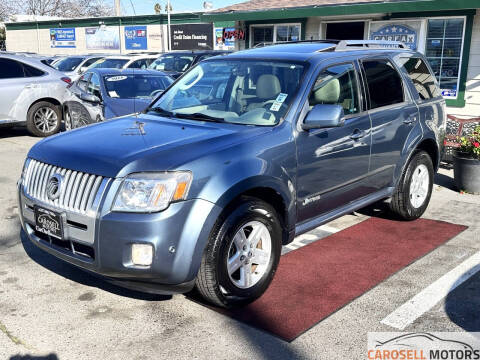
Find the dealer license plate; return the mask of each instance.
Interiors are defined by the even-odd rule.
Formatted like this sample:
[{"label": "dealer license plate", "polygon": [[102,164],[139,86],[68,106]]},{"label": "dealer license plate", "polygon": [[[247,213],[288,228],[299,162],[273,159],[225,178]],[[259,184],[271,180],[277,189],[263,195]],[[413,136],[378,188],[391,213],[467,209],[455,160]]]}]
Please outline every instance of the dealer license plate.
[{"label": "dealer license plate", "polygon": [[34,207],[35,219],[35,229],[39,232],[59,239],[63,239],[63,232],[61,215],[59,213],[40,207]]}]

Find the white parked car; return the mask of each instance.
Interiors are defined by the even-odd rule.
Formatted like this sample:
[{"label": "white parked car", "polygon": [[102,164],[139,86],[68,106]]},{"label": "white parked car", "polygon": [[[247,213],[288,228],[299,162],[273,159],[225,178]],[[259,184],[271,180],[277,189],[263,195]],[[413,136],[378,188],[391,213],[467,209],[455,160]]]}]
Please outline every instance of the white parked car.
[{"label": "white parked car", "polygon": [[159,55],[151,54],[147,54],[143,55],[123,55],[109,56],[99,60],[91,65],[87,70],[94,69],[108,68],[119,69],[135,68],[140,69],[147,69],[151,63],[157,59]]},{"label": "white parked car", "polygon": [[106,56],[104,55],[94,54],[96,55],[76,55],[64,57],[57,61],[51,64],[51,66],[58,70],[62,72],[69,77],[74,81],[78,79],[86,70],[89,66],[102,59]]},{"label": "white parked car", "polygon": [[43,137],[51,135],[59,131],[62,119],[62,105],[67,94],[67,86],[71,83],[71,79],[60,72],[42,62],[41,58],[2,53],[0,57],[0,89],[1,93],[0,100],[0,125],[25,125],[32,135]]}]

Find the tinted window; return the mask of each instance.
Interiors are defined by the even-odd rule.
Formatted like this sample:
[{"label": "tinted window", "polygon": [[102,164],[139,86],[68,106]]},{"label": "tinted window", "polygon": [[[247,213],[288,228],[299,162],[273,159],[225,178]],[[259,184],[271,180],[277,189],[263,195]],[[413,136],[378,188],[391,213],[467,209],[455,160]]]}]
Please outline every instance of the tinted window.
[{"label": "tinted window", "polygon": [[68,57],[60,60],[53,65],[53,67],[60,71],[64,72],[68,72],[73,71],[77,68],[84,59],[83,57]]},{"label": "tinted window", "polygon": [[84,64],[81,66],[86,67],[87,67],[91,65],[97,61],[101,59],[102,58],[93,58],[86,60]]},{"label": "tinted window", "polygon": [[171,84],[172,80],[165,76],[139,75],[113,75],[111,76],[104,76],[104,82],[106,90],[109,97],[114,98],[130,99],[133,98],[151,98],[154,94],[158,95],[158,90],[163,90]]},{"label": "tinted window", "polygon": [[128,68],[146,69],[147,69],[150,63],[148,60],[150,59],[142,59],[140,60],[135,61],[127,67],[130,67]]},{"label": "tinted window", "polygon": [[90,68],[113,68],[120,69],[129,61],[126,59],[101,59],[99,60],[93,64],[92,64]]},{"label": "tinted window", "polygon": [[101,99],[100,82],[99,76],[97,74],[93,73],[90,81],[88,85],[88,87],[87,92],[91,94],[96,96]]},{"label": "tinted window", "polygon": [[8,59],[0,59],[0,79],[17,78],[23,78],[24,76],[24,71],[21,63],[18,62],[14,60]]},{"label": "tinted window", "polygon": [[427,66],[423,60],[419,58],[405,58],[400,60],[408,73],[410,78],[414,84],[420,98],[420,99],[424,100],[433,98],[439,96],[439,92],[435,83],[435,78],[430,72]]},{"label": "tinted window", "polygon": [[32,66],[26,65],[28,64],[23,64],[25,75],[25,77],[36,77],[41,76],[45,74],[44,72]]},{"label": "tinted window", "polygon": [[374,60],[363,62],[370,98],[370,109],[381,107],[403,102],[404,101],[403,88],[401,77],[391,63],[386,60]]},{"label": "tinted window", "polygon": [[150,64],[149,68],[157,70],[169,71],[182,72],[186,71],[191,65],[195,57],[190,55],[172,54],[167,54],[169,55],[164,55],[160,57]]},{"label": "tinted window", "polygon": [[359,110],[358,91],[354,65],[352,64],[343,64],[329,67],[321,72],[316,81],[309,98],[309,104],[311,107],[318,104],[337,104],[342,106],[345,114],[350,114],[357,113]]}]

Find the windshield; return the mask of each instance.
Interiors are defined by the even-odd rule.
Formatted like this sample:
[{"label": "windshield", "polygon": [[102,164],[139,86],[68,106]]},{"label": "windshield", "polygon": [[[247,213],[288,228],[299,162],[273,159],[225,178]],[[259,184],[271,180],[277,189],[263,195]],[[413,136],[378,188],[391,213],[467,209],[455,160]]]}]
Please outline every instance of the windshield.
[{"label": "windshield", "polygon": [[101,59],[89,66],[89,69],[98,68],[111,68],[120,69],[129,61],[126,59]]},{"label": "windshield", "polygon": [[122,99],[145,98],[151,98],[157,95],[167,88],[173,81],[170,77],[166,76],[146,75],[117,75],[113,76],[105,76],[104,80],[106,91],[109,97]]},{"label": "windshield", "polygon": [[167,54],[169,55],[164,55],[155,60],[149,67],[151,69],[163,71],[180,72],[185,72],[191,65],[195,57],[191,55],[171,54]]},{"label": "windshield", "polygon": [[54,62],[52,66],[56,69],[63,72],[67,72],[74,71],[81,63],[84,59],[85,58],[79,57],[68,57],[58,60],[60,61]]},{"label": "windshield", "polygon": [[202,62],[173,84],[150,109],[165,115],[209,121],[217,121],[242,124],[271,126],[277,124],[286,113],[299,87],[305,66],[295,63],[264,61],[232,60],[214,60],[206,62]]}]

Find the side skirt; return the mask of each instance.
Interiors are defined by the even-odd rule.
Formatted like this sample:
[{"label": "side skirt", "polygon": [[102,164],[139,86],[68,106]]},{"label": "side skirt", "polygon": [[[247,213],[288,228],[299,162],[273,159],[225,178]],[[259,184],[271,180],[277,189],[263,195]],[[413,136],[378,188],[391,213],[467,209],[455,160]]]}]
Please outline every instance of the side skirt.
[{"label": "side skirt", "polygon": [[295,230],[295,236],[297,236],[307,232],[315,228],[333,220],[344,215],[355,211],[383,199],[388,198],[392,195],[394,191],[394,187],[388,187],[379,191],[362,198],[358,200],[345,205],[330,212],[322,215],[302,223],[296,225]]}]

